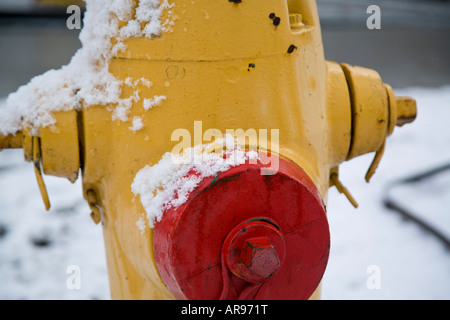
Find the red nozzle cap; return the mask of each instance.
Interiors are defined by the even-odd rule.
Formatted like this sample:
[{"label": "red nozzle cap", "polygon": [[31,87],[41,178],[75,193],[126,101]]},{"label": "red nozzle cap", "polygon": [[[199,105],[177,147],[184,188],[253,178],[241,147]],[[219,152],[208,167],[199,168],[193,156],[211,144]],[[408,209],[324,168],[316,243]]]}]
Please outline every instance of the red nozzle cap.
[{"label": "red nozzle cap", "polygon": [[[154,225],[154,248],[157,267],[162,279],[171,293],[178,299],[200,299],[204,300],[225,299],[308,299],[319,285],[328,261],[330,242],[329,229],[324,205],[316,186],[302,169],[291,161],[279,157],[277,174],[265,175],[268,169],[267,160],[239,165],[217,175],[203,180],[190,195],[188,200],[178,208],[171,208],[165,212],[161,221]],[[269,155],[260,154],[261,160]]]}]

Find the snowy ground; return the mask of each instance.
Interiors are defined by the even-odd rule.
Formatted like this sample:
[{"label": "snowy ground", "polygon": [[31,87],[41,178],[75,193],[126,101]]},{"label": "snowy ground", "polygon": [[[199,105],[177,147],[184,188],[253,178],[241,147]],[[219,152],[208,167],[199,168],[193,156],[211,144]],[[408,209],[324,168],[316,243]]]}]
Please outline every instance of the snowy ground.
[{"label": "snowy ground", "polygon": [[[397,95],[410,95],[417,99],[419,111],[416,123],[395,130],[394,135],[389,138],[385,156],[370,184],[364,182],[364,175],[374,155],[363,156],[342,165],[340,173],[341,179],[360,204],[359,210],[353,209],[344,196],[339,194],[334,188],[329,191],[328,210],[332,240],[331,254],[328,267],[323,280],[322,299],[450,299],[450,251],[437,240],[412,223],[404,220],[397,213],[385,209],[382,201],[387,186],[397,180],[450,162],[450,86],[435,89],[415,88],[396,90]],[[82,198],[80,180],[73,184],[66,180],[45,176],[52,206],[50,213],[44,210],[31,164],[23,162],[22,151],[7,150],[0,153],[0,299],[109,299],[109,292],[101,227],[91,221],[89,208]],[[393,197],[439,227],[450,236],[450,173],[445,173],[419,184],[400,187],[392,190]],[[71,279],[70,266],[77,266],[81,272],[81,289],[68,289],[67,281]],[[373,270],[378,271],[380,287],[372,288],[367,285],[369,279],[373,279]]]}]

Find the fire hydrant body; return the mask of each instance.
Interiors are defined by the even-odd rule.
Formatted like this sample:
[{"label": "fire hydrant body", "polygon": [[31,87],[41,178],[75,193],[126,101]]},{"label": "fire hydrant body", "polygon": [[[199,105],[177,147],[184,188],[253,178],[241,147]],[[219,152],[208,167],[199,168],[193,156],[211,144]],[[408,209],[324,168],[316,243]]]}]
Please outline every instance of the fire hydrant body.
[{"label": "fire hydrant body", "polygon": [[[378,153],[366,179],[372,175],[383,153],[386,139],[396,125],[411,121],[415,116],[414,100],[395,97],[391,88],[383,83],[376,71],[325,61],[316,1],[275,0],[271,1],[192,1],[176,0],[171,13],[174,24],[172,30],[152,39],[132,38],[125,41],[126,50],[120,51],[110,62],[109,71],[120,81],[150,79],[151,87],[142,82],[122,88],[123,98],[131,97],[137,89],[142,99],[133,102],[128,117],[142,119],[142,130],[130,130],[130,122],[111,120],[111,111],[103,105],[90,105],[78,110],[55,112],[56,125],[40,129],[39,138],[23,132],[25,139],[10,136],[3,139],[5,147],[23,147],[27,159],[42,164],[42,172],[75,180],[81,167],[84,196],[92,208],[94,220],[102,221],[112,299],[306,299],[319,297],[319,284],[327,263],[330,244],[325,202],[329,187],[333,185],[351,197],[339,181],[337,168],[342,162],[370,152]],[[136,224],[145,214],[145,208],[130,186],[141,169],[158,163],[163,155],[176,149],[183,137],[183,147],[202,145],[231,131],[243,133],[245,150],[257,150],[260,160],[254,163],[246,162],[202,180],[181,206],[168,208],[152,228],[139,229]],[[157,106],[146,108],[143,98],[164,97]],[[188,136],[173,136],[180,129],[187,130]],[[37,173],[41,180],[42,174],[38,164]],[[264,169],[273,171],[261,175]]]}]

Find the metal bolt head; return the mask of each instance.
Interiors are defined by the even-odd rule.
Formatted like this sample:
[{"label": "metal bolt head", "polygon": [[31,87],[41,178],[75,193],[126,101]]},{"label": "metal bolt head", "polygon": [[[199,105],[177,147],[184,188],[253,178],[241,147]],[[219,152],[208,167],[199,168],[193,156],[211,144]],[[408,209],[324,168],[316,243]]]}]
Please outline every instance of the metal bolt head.
[{"label": "metal bolt head", "polygon": [[264,278],[268,278],[279,268],[280,264],[280,260],[275,247],[271,244],[270,240],[266,237],[260,237],[256,238],[253,238],[246,240],[243,246],[240,257],[241,262],[254,274]]},{"label": "metal bolt head", "polygon": [[289,17],[290,25],[292,29],[300,29],[306,26],[305,25],[303,22],[303,19],[301,14],[297,13],[293,13],[295,14],[290,14]]},{"label": "metal bolt head", "polygon": [[272,220],[262,217],[251,219],[240,224],[233,228],[225,239],[222,252],[226,265],[233,275],[247,282],[255,284],[259,284],[265,281],[275,273],[283,263],[286,251],[284,237],[276,223]]}]

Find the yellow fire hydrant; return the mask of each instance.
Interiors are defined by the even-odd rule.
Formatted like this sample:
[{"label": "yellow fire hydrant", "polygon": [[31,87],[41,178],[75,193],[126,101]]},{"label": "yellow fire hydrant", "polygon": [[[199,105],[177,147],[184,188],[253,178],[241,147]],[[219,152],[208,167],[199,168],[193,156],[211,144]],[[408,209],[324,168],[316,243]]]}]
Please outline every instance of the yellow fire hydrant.
[{"label": "yellow fire hydrant", "polygon": [[[146,20],[141,5],[146,1],[136,1],[129,12],[119,11],[110,16],[117,20],[116,31],[104,56],[111,56],[107,64],[109,75],[121,83],[120,98],[116,101],[91,103],[83,94],[83,86],[72,92],[78,106],[49,110],[53,121],[35,126],[24,120],[19,128],[0,137],[0,148],[24,148],[25,160],[33,162],[46,209],[51,207],[42,176],[46,174],[76,180],[81,170],[84,197],[91,206],[93,220],[103,226],[112,299],[319,299],[320,283],[327,264],[330,244],[325,202],[329,186],[335,186],[356,206],[356,202],[339,180],[338,167],[343,162],[364,154],[375,152],[375,158],[366,175],[367,182],[379,164],[389,135],[393,133],[395,127],[413,121],[416,115],[415,101],[411,98],[395,96],[391,87],[383,83],[378,73],[369,69],[325,60],[316,0],[219,0],[159,1],[150,7],[152,15]],[[88,0],[86,18],[100,14]]]}]

